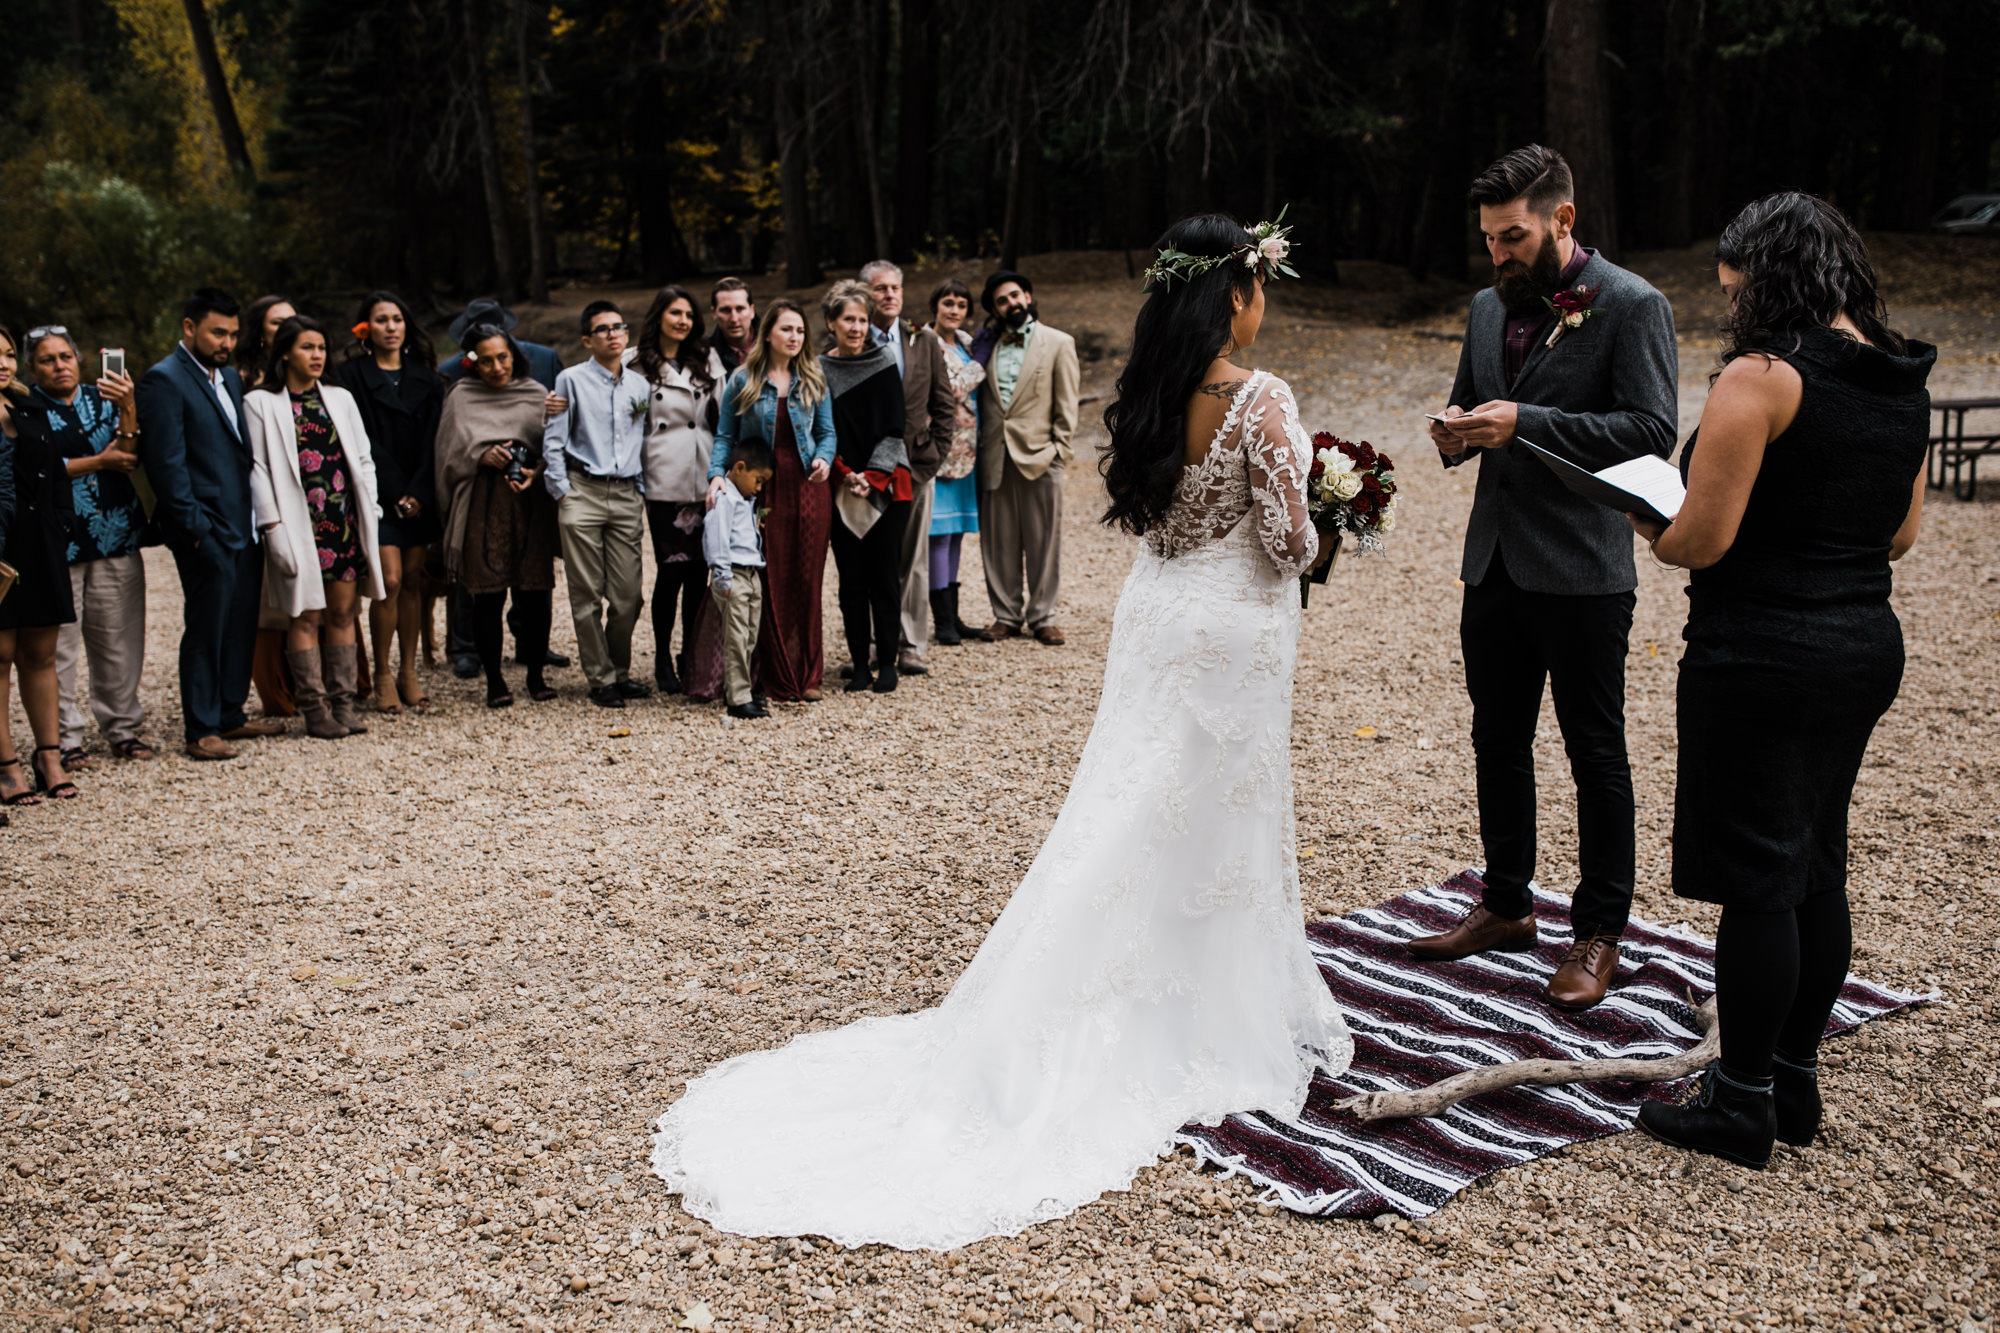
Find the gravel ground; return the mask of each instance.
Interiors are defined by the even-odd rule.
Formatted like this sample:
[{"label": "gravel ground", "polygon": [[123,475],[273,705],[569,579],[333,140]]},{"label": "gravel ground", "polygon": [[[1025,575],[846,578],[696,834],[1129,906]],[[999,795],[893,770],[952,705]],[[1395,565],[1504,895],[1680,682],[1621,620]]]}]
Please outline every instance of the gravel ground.
[{"label": "gravel ground", "polygon": [[[1750,1174],[1626,1135],[1499,1174],[1422,1224],[1329,1222],[1274,1212],[1180,1156],[1061,1223],[942,1255],[732,1239],[688,1217],[646,1171],[647,1123],[714,1060],[816,1028],[935,1002],[962,968],[1052,821],[1092,717],[1108,626],[1131,546],[1097,527],[1098,483],[1086,465],[1070,476],[1062,650],[1028,643],[934,651],[934,673],[888,698],[839,696],[750,725],[676,698],[608,715],[589,706],[573,669],[558,702],[487,713],[475,684],[433,673],[428,716],[372,717],[367,737],[261,742],[234,764],[98,762],[76,803],[19,811],[0,839],[0,1306],[7,1326],[878,1328],[1986,1328],[1996,1302],[1992,1189],[2000,1131],[1996,1077],[1995,660],[1998,505],[1936,500],[1897,583],[1911,666],[1858,786],[1852,839],[1860,969],[1944,998],[1830,1048],[1828,1138]],[[1396,330],[1353,317],[1374,295],[1351,284],[1278,301],[1258,357],[1298,386],[1309,423],[1370,439],[1405,461],[1402,525],[1385,559],[1345,561],[1307,615],[1295,739],[1307,903],[1318,914],[1347,911],[1478,862],[1465,702],[1455,650],[1457,544],[1473,476],[1431,466],[1416,413],[1442,404],[1457,352],[1450,315]],[[1641,914],[1713,929],[1710,911],[1666,891],[1681,576],[1643,564],[1630,668],[1630,733],[1640,800]],[[1897,309],[1904,327],[1946,342],[1935,391],[2000,393],[2000,335],[1987,284],[1951,310]],[[1137,298],[1079,257],[1041,292],[1046,319],[1097,336],[1085,392],[1105,394]],[[157,551],[151,561],[150,734],[170,742],[177,585]],[[1574,879],[1567,781],[1550,718],[1544,750],[1545,882]],[[1717,314],[1693,254],[1646,257],[1697,335]],[[1696,421],[1714,343],[1696,335],[1683,345],[1683,435]]]}]

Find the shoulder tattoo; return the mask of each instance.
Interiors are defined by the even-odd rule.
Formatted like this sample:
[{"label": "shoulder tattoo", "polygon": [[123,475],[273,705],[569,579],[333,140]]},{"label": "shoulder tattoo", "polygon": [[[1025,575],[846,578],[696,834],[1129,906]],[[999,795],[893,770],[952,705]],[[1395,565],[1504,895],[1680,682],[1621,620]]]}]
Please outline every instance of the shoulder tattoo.
[{"label": "shoulder tattoo", "polygon": [[1221,381],[1203,385],[1198,388],[1198,393],[1226,400],[1230,399],[1247,379]]}]

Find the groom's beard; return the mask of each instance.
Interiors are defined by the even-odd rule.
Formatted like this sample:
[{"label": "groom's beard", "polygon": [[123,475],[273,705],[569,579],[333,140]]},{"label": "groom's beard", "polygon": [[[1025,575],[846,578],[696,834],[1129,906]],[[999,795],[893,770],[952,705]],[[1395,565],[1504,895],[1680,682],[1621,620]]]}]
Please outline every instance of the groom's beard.
[{"label": "groom's beard", "polygon": [[1519,316],[1544,313],[1547,309],[1546,298],[1560,283],[1562,267],[1558,258],[1558,246],[1553,237],[1548,237],[1530,265],[1517,260],[1509,260],[1497,267],[1493,287],[1508,314]]}]

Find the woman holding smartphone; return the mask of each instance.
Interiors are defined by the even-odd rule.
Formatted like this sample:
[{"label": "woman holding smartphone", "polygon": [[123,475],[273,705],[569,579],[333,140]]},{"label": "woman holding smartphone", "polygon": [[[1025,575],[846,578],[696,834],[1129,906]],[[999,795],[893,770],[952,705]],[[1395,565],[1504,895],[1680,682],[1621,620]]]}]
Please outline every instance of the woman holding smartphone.
[{"label": "woman holding smartphone", "polygon": [[[445,387],[434,366],[435,354],[430,341],[407,304],[392,291],[371,292],[358,306],[352,330],[355,340],[330,378],[353,396],[368,434],[376,475],[384,500],[378,535],[384,596],[372,604],[369,618],[373,655],[373,696],[378,710],[396,714],[406,705],[420,709],[429,703],[416,671],[423,598],[419,579],[428,545],[441,535],[435,490],[434,447]],[[392,641],[400,636],[400,659],[392,659]]]},{"label": "woman holding smartphone", "polygon": [[355,710],[358,682],[357,616],[361,596],[384,597],[377,539],[379,502],[370,441],[353,397],[343,388],[322,382],[327,360],[326,334],[314,320],[296,315],[276,331],[261,388],[244,399],[251,450],[253,515],[266,547],[266,597],[290,617],[285,646],[301,712],[311,736],[331,740],[367,731]]}]

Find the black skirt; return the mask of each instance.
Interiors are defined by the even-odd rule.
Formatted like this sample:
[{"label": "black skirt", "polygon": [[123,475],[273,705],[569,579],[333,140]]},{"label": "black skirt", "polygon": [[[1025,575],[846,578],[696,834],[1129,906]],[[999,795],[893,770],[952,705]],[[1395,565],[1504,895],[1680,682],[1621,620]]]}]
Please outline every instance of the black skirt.
[{"label": "black skirt", "polygon": [[1739,634],[1728,653],[1710,652],[1692,643],[1680,667],[1677,696],[1679,741],[1673,843],[1673,889],[1677,896],[1755,912],[1786,911],[1819,894],[1844,890],[1847,880],[1848,812],[1856,779],[1872,732],[1897,695],[1905,663],[1900,628],[1891,609],[1883,605],[1840,617],[1842,633],[1809,632],[1803,627],[1755,646]]}]

